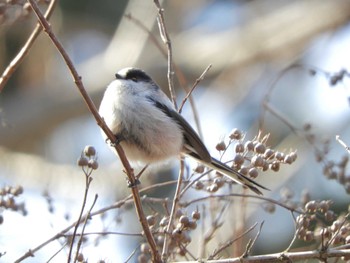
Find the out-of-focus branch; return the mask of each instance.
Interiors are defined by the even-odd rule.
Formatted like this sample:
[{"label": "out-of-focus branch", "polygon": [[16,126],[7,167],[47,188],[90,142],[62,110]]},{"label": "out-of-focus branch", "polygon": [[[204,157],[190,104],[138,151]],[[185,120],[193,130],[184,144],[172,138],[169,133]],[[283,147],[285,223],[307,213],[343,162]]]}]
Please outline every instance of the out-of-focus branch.
[{"label": "out-of-focus branch", "polygon": [[[35,1],[33,0],[27,0],[30,4],[33,10],[37,16],[44,30],[48,35],[51,40],[63,58],[73,77],[74,81],[82,96],[88,108],[94,117],[97,123],[101,128],[107,136],[107,137],[111,142],[115,142],[116,138],[99,114],[96,107],[87,93],[84,87],[80,76],[74,66],[70,58],[61,44],[51,29],[50,25],[40,11]],[[152,260],[155,262],[161,262],[159,253],[158,253],[156,244],[148,224],[143,210],[136,179],[133,170],[130,165],[122,148],[119,144],[115,144],[114,146],[122,163],[124,167],[130,183],[132,185],[131,190],[132,192],[136,210],[146,238],[150,246],[152,254]]]},{"label": "out-of-focus branch", "polygon": [[[284,58],[294,58],[299,55],[312,40],[318,35],[324,32],[333,32],[339,27],[347,24],[350,18],[350,2],[341,0],[325,1],[309,0],[311,1],[289,1],[282,5],[272,9],[265,14],[255,16],[255,17],[239,27],[228,30],[210,34],[203,34],[203,30],[196,27],[172,38],[173,45],[182,46],[181,55],[177,59],[178,65],[185,64],[188,69],[194,70],[206,64],[210,63],[214,65],[213,71],[222,71],[222,68],[229,67],[232,69],[241,67],[262,61],[267,61],[280,60]],[[258,5],[262,1],[252,1],[251,8],[259,9]],[[193,56],[193,54],[200,54],[200,56]]]},{"label": "out-of-focus branch", "polygon": [[[42,30],[40,23],[38,23],[28,39],[22,48],[16,56],[10,63],[7,67],[2,74],[0,78],[0,94],[7,82],[12,75],[23,61],[26,56],[29,52],[30,49]],[[44,16],[47,20],[49,19],[53,11],[56,4],[56,0],[51,0],[50,4],[48,7]]]},{"label": "out-of-focus branch", "polygon": [[167,52],[168,56],[167,58],[168,66],[168,71],[167,76],[168,80],[168,84],[171,98],[175,108],[177,109],[176,97],[175,93],[173,77],[174,77],[173,60],[172,50],[172,46],[170,38],[166,28],[164,14],[164,10],[161,6],[158,0],[154,0],[154,2],[158,10],[158,15],[157,20],[161,37],[163,41],[167,48]]},{"label": "out-of-focus branch", "polygon": [[[339,258],[343,256],[349,257],[350,253],[350,245],[345,246],[341,246],[338,248],[331,248],[325,251],[319,250],[308,251],[298,252],[286,252],[270,254],[265,255],[241,257],[224,259],[210,260],[204,262],[211,263],[240,263],[244,262],[247,263],[282,262],[293,262],[297,260],[317,259],[323,261],[330,258]],[[180,263],[197,263],[201,261],[186,261],[184,262],[177,262]]]}]

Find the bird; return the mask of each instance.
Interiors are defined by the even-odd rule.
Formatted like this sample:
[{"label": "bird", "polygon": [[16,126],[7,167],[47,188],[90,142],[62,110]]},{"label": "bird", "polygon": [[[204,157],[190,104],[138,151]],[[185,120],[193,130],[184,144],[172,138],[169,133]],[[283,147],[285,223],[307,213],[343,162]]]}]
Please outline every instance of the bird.
[{"label": "bird", "polygon": [[[116,141],[121,145],[129,161],[143,163],[147,165],[153,163],[158,163],[179,155],[190,157],[207,167],[223,174],[235,182],[243,186],[248,188],[257,194],[262,195],[261,189],[268,190],[268,189],[225,164],[211,156],[206,147],[198,135],[188,122],[178,113],[170,100],[167,96],[150,76],[140,69],[131,67],[127,67],[118,71],[115,75],[115,79],[108,85],[103,96],[99,109],[99,114],[104,120],[106,124],[116,137]],[[102,130],[102,137],[107,141],[107,137]]]}]

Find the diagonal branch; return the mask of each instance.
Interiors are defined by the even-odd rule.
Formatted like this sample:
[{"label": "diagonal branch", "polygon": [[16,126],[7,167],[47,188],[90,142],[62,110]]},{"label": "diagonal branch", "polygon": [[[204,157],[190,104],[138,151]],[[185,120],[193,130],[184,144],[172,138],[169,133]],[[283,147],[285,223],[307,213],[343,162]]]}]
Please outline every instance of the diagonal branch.
[{"label": "diagonal branch", "polygon": [[[70,58],[61,44],[51,29],[51,26],[42,14],[35,1],[33,0],[27,0],[30,4],[44,30],[48,35],[51,40],[56,48],[63,58],[73,77],[74,81],[82,96],[89,110],[94,117],[97,123],[101,128],[111,142],[115,142],[116,138],[99,114],[96,107],[87,93],[84,87],[80,76],[74,66]],[[143,210],[136,178],[135,178],[133,170],[130,165],[122,148],[119,144],[114,144],[114,146],[122,163],[124,167],[130,183],[134,187],[130,187],[133,197],[137,214],[142,227],[146,238],[150,246],[152,254],[152,258],[153,262],[161,262],[159,253],[158,253],[156,244],[148,224]]]},{"label": "diagonal branch", "polygon": [[165,25],[164,10],[161,6],[158,0],[154,0],[154,2],[158,10],[158,15],[157,20],[159,28],[160,33],[162,40],[166,46],[167,47],[168,55],[167,62],[168,60],[168,73],[167,71],[168,84],[171,98],[175,108],[177,109],[176,97],[175,93],[173,77],[174,77],[174,68],[172,52],[172,45]]},{"label": "diagonal branch", "polygon": [[[17,69],[24,59],[29,52],[30,49],[41,32],[42,30],[40,23],[38,23],[33,31],[22,48],[16,56],[9,64],[2,74],[0,78],[0,93],[1,93],[6,84],[9,79]],[[48,20],[52,14],[57,1],[58,0],[51,0],[50,3],[49,7],[48,7],[44,16],[46,20]]]}]

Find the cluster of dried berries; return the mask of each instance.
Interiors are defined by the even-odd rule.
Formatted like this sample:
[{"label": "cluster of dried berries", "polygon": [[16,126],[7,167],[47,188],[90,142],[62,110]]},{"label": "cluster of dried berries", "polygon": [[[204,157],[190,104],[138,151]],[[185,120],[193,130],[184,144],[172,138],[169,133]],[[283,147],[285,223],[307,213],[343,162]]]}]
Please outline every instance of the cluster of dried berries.
[{"label": "cluster of dried berries", "polygon": [[345,215],[341,215],[337,217],[335,213],[330,208],[332,201],[328,200],[318,201],[313,200],[306,203],[304,207],[304,213],[299,215],[296,220],[297,226],[297,238],[306,241],[318,241],[322,242],[323,247],[335,246],[336,245],[350,244],[350,225],[349,214]]},{"label": "cluster of dried berries", "polygon": [[306,139],[313,145],[322,145],[322,149],[315,147],[315,156],[317,162],[322,163],[323,167],[323,175],[328,179],[333,180],[337,180],[338,183],[344,187],[346,193],[350,194],[350,174],[346,172],[349,161],[349,156],[347,152],[341,157],[340,161],[333,161],[328,159],[327,156],[330,150],[330,140],[325,140],[320,143],[316,141],[316,135],[312,132],[312,128],[311,124],[304,124],[304,130],[306,134]]},{"label": "cluster of dried berries", "polygon": [[350,77],[350,73],[345,69],[340,69],[339,71],[333,72],[328,72],[321,70],[311,69],[310,68],[309,73],[313,76],[317,74],[321,74],[325,76],[328,79],[329,83],[330,86],[334,86],[338,84],[343,81],[345,77],[349,78]]},{"label": "cluster of dried berries", "polygon": [[[200,212],[196,210],[192,212],[190,216],[186,214],[181,210],[178,210],[175,216],[175,219],[173,223],[173,229],[171,233],[167,233],[169,237],[168,248],[168,252],[169,256],[185,256],[188,252],[186,248],[191,241],[190,231],[197,229],[197,221],[201,218]],[[163,217],[157,225],[156,215],[151,215],[146,218],[151,229],[154,233],[155,240],[159,249],[162,250],[164,243],[164,238],[169,221],[169,217],[167,216]],[[151,255],[150,247],[149,247],[148,243],[143,243],[140,248],[141,252],[138,258],[138,263],[148,262]]]},{"label": "cluster of dried berries", "polygon": [[[13,186],[6,186],[2,188],[0,188],[0,208],[3,210],[7,210],[18,211],[25,215],[27,214],[27,211],[23,202],[17,202],[16,198],[20,196],[23,192],[23,187],[21,186],[11,187]],[[0,224],[2,224],[4,220],[3,216],[4,215],[0,214]]]},{"label": "cluster of dried berries", "polygon": [[[237,129],[233,129],[230,134],[228,144],[222,141],[217,144],[216,149],[221,153],[222,157],[227,151],[230,146],[234,147],[235,156],[232,161],[232,168],[236,170],[242,174],[251,178],[255,178],[258,177],[260,171],[264,172],[270,170],[278,172],[281,164],[292,164],[297,158],[297,154],[294,150],[287,153],[274,150],[266,145],[269,136],[267,135],[261,138],[260,134],[252,140],[246,140],[243,132]],[[196,181],[194,185],[195,189],[204,189],[209,192],[216,192],[224,183],[224,179],[218,175],[207,187],[202,181]],[[195,171],[197,173],[204,173],[204,166],[198,166]]]},{"label": "cluster of dried berries", "polygon": [[296,160],[297,156],[296,151],[292,152],[292,151],[287,154],[283,152],[277,151],[270,148],[266,145],[269,136],[265,135],[264,137],[260,138],[260,134],[252,140],[248,140],[244,142],[244,136],[242,132],[237,129],[234,129],[229,136],[230,140],[229,145],[236,142],[234,148],[236,155],[233,160],[232,167],[236,169],[241,173],[252,178],[256,178],[260,171],[264,171],[271,170],[277,172],[280,168],[280,164],[292,164]]},{"label": "cluster of dried berries", "polygon": [[[82,167],[84,171],[90,174],[92,170],[94,170],[98,169],[98,164],[96,152],[95,148],[92,146],[89,145],[85,147],[80,157],[78,158],[77,162],[78,166]],[[88,168],[87,169],[87,170],[84,169]]]}]

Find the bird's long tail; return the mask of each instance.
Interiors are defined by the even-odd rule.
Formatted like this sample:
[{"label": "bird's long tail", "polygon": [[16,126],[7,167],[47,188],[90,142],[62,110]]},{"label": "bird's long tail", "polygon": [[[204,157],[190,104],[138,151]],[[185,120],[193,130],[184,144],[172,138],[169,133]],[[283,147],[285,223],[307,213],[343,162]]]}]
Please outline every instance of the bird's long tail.
[{"label": "bird's long tail", "polygon": [[212,157],[211,162],[207,162],[198,158],[192,154],[187,154],[191,157],[194,158],[198,162],[225,175],[235,182],[245,187],[247,187],[257,194],[262,196],[262,192],[258,189],[260,188],[265,190],[269,190],[269,189],[261,185],[250,178],[247,177],[231,168],[227,165]]}]

